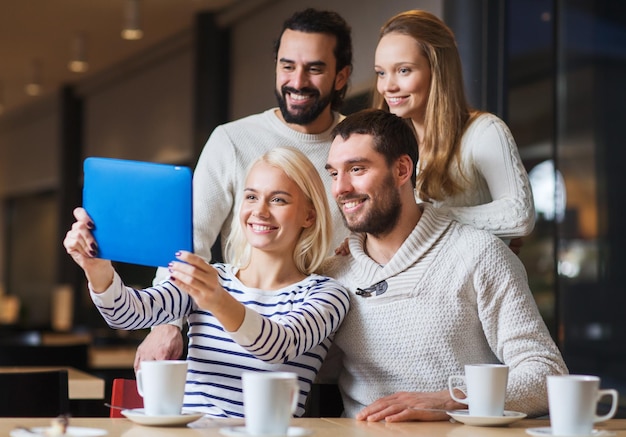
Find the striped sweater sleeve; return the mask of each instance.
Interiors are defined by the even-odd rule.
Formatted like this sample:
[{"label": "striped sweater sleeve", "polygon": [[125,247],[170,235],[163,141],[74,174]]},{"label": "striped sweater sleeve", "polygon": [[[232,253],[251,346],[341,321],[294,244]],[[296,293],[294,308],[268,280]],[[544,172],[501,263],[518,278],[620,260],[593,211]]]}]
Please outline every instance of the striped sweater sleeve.
[{"label": "striped sweater sleeve", "polygon": [[302,299],[301,304],[287,313],[265,317],[247,306],[243,325],[236,331],[230,333],[232,339],[256,357],[266,362],[277,363],[289,361],[318,345],[335,332],[343,320],[349,308],[349,296],[347,291],[337,282],[329,278],[320,276]]},{"label": "striped sweater sleeve", "polygon": [[132,330],[146,328],[170,322],[189,314],[193,303],[191,298],[168,281],[163,282],[155,286],[141,290],[125,286],[116,271],[110,287],[102,293],[94,293],[90,286],[90,295],[96,307],[108,325],[115,329]]}]

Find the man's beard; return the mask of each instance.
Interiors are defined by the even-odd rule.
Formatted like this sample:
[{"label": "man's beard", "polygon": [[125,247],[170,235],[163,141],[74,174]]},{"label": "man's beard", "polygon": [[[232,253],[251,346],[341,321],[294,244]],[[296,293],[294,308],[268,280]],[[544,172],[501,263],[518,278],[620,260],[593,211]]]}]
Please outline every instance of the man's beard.
[{"label": "man's beard", "polygon": [[[350,231],[360,233],[367,233],[376,237],[383,235],[391,231],[398,223],[401,213],[402,206],[399,193],[395,187],[393,178],[390,174],[384,181],[377,193],[376,200],[378,204],[372,204],[370,209],[364,214],[359,222],[350,224],[344,215],[340,204],[340,208],[343,220],[346,226]],[[343,202],[352,198],[361,198],[357,195],[353,194],[338,198],[338,201]]]},{"label": "man's beard", "polygon": [[[275,89],[275,95],[277,99],[278,105],[284,120],[289,124],[306,125],[312,123],[317,119],[333,99],[333,91],[325,96],[320,96],[319,90],[312,88],[303,88],[299,90],[285,86],[282,86],[280,92]],[[285,96],[287,93],[296,94],[308,94],[316,99],[313,105],[308,105],[301,109],[297,107],[291,109],[291,113],[287,105]]]}]

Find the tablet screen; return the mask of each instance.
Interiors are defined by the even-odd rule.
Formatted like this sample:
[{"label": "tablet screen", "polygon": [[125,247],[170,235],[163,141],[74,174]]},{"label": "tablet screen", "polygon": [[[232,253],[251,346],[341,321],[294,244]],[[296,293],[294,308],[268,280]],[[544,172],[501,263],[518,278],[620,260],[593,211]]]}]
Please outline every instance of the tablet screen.
[{"label": "tablet screen", "polygon": [[83,206],[95,224],[93,233],[98,245],[98,257],[115,261],[150,266],[167,266],[169,262],[175,259],[175,253],[180,250],[193,251],[192,200],[192,171],[188,167],[165,164],[97,157],[89,157],[84,162]]}]

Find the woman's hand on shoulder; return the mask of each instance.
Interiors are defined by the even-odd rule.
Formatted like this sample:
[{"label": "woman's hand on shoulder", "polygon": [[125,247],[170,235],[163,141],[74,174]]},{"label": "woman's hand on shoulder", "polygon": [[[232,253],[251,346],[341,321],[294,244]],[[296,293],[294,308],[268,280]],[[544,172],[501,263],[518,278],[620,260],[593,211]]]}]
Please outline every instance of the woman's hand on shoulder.
[{"label": "woman's hand on shoulder", "polygon": [[346,256],[350,254],[349,242],[348,238],[345,238],[341,244],[335,249],[335,255]]}]

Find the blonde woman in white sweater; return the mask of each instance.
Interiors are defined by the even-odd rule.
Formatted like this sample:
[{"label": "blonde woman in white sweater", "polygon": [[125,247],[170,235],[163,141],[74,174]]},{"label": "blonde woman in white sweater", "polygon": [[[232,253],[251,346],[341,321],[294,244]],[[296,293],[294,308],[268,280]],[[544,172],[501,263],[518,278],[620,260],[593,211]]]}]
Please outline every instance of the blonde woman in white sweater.
[{"label": "blonde woman in white sweater", "polygon": [[528,235],[534,227],[535,215],[533,198],[527,174],[519,155],[516,144],[507,125],[497,116],[471,108],[466,100],[463,82],[461,62],[453,32],[437,17],[423,10],[412,10],[397,14],[383,25],[375,55],[375,70],[377,77],[377,98],[376,107],[387,110],[409,121],[418,139],[419,159],[417,166],[417,197],[423,201],[430,202],[456,221],[489,231],[507,242],[513,238],[511,249],[518,253],[521,240],[515,238]]}]

